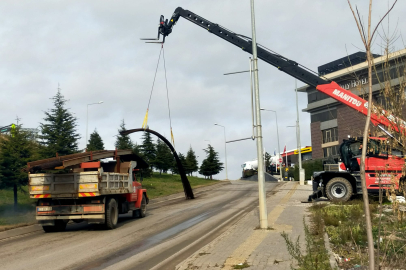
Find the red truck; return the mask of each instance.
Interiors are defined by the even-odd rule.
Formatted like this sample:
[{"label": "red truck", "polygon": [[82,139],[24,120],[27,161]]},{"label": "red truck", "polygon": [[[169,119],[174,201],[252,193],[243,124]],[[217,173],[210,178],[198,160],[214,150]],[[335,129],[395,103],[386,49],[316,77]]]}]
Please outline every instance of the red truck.
[{"label": "red truck", "polygon": [[[323,194],[332,200],[341,201],[346,201],[354,194],[362,193],[359,167],[360,163],[360,157],[357,152],[361,141],[357,139],[350,139],[343,142],[340,146],[340,152],[342,163],[339,171],[329,172],[318,172],[314,174],[315,193],[309,199]],[[291,76],[311,86],[337,100],[366,115],[369,103],[347,90],[343,89],[336,83],[321,77],[316,73],[285,57],[257,43],[257,52],[258,58]],[[381,142],[387,138],[370,138],[368,144],[369,151],[366,160],[366,183],[368,191],[372,192],[378,190],[380,184],[384,189],[394,184],[397,191],[404,191],[406,186],[405,177],[402,172],[405,164],[402,151],[393,150],[394,154],[389,154]],[[169,20],[161,16],[158,31],[158,38],[150,39],[163,44],[167,36],[171,34],[175,25],[181,17],[247,52],[252,54],[252,43],[251,38],[235,33],[188,10],[177,7]],[[394,131],[405,135],[406,122],[382,110],[372,107],[371,122],[376,126],[381,127],[388,136],[395,140],[397,139],[382,127],[388,127]],[[164,36],[163,41],[159,41],[160,35]]]},{"label": "red truck", "polygon": [[[139,170],[149,167],[147,163],[129,150],[103,150],[56,157],[49,159],[41,160],[28,163],[27,169],[29,173],[29,190],[30,198],[37,199],[36,218],[46,232],[64,231],[69,221],[78,222],[86,221],[92,224],[103,224],[108,229],[113,229],[117,226],[118,215],[132,211],[133,217],[146,217],[146,206],[149,200],[146,189],[142,187],[142,176]],[[52,170],[52,173],[40,173],[45,170]]]}]

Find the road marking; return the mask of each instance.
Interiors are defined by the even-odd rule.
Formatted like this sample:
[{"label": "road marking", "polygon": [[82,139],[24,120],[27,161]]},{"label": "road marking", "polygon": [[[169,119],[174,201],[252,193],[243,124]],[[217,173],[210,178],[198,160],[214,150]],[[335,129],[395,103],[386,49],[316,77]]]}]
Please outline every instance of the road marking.
[{"label": "road marking", "polygon": [[234,251],[230,257],[226,260],[222,269],[227,270],[234,269],[234,265],[241,264],[245,262],[252,253],[263,241],[267,237],[269,233],[273,233],[283,231],[287,231],[292,229],[292,225],[278,224],[274,224],[286,207],[285,203],[286,204],[296,191],[298,184],[296,184],[282,199],[274,208],[268,215],[268,221],[269,227],[275,230],[254,230],[252,234],[238,247]]}]

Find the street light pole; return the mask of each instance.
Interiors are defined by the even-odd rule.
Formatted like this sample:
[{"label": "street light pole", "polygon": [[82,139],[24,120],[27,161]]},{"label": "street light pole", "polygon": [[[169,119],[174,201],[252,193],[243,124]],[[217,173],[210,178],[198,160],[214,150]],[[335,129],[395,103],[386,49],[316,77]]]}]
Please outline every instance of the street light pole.
[{"label": "street light pole", "polygon": [[259,200],[259,206],[260,228],[263,229],[268,229],[268,222],[266,200],[265,184],[264,163],[263,151],[262,130],[261,122],[260,105],[259,86],[258,69],[257,46],[256,40],[255,19],[254,4],[254,0],[251,0],[251,12],[252,34],[252,45],[254,81],[255,90],[254,93],[255,101],[256,123],[257,148],[258,168],[258,178]]},{"label": "street light pole", "polygon": [[86,125],[86,137],[85,148],[87,152],[88,135],[88,111],[89,105],[93,105],[102,104],[103,102],[104,101],[100,101],[96,103],[87,104],[87,110]]},{"label": "street light pole", "polygon": [[228,176],[227,165],[227,157],[226,142],[226,137],[225,130],[225,126],[220,125],[216,123],[214,125],[220,126],[224,128],[224,135],[225,151],[225,162],[226,176],[226,180],[228,180]]},{"label": "street light pole", "polygon": [[304,181],[305,175],[304,171],[302,169],[302,162],[301,151],[300,132],[299,117],[298,100],[297,81],[297,79],[295,79],[295,83],[296,101],[297,116],[296,127],[297,145],[298,149],[299,171],[299,177],[300,185],[304,185]]},{"label": "street light pole", "polygon": [[278,163],[280,170],[280,174],[281,180],[283,179],[282,176],[282,169],[280,159],[281,158],[280,151],[279,134],[278,129],[277,112],[273,110],[270,110],[262,108],[260,110],[266,111],[270,111],[275,113],[276,119],[277,138],[278,144],[278,153],[279,157],[278,159]]}]

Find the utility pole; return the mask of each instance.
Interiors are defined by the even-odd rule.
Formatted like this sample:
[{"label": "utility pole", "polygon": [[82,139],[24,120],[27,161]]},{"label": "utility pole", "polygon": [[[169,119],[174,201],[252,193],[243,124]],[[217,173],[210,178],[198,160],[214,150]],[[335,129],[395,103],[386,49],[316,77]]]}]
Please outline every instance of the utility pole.
[{"label": "utility pole", "polygon": [[304,171],[302,168],[301,146],[300,137],[300,132],[299,115],[298,100],[297,83],[297,79],[295,79],[295,83],[296,101],[297,114],[296,127],[297,144],[298,152],[299,170],[299,175],[300,185],[304,185],[305,172]]},{"label": "utility pole", "polygon": [[260,105],[259,88],[258,69],[257,46],[256,40],[255,19],[254,4],[254,0],[251,0],[251,11],[252,33],[252,47],[254,74],[254,84],[255,92],[254,90],[255,101],[256,123],[257,147],[258,169],[258,178],[259,200],[259,206],[260,228],[263,229],[267,229],[268,227],[267,211],[266,202],[265,182],[264,175],[264,161],[263,152],[262,131],[261,120]]}]

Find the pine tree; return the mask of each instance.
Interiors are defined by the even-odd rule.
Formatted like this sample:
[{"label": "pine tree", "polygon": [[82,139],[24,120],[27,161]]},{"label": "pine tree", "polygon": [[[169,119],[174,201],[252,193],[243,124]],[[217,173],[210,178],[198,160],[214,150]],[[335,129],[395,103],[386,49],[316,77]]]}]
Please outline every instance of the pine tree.
[{"label": "pine tree", "polygon": [[26,164],[34,158],[38,158],[35,153],[37,144],[29,138],[32,136],[27,132],[21,130],[21,126],[17,126],[14,130],[12,130],[10,135],[5,135],[0,137],[0,189],[7,188],[13,188],[14,194],[14,207],[16,211],[18,201],[17,200],[17,190],[28,184],[28,174],[21,170],[26,166]]},{"label": "pine tree", "polygon": [[217,174],[225,167],[221,166],[224,164],[219,161],[218,154],[210,144],[209,144],[207,149],[205,149],[206,155],[206,159],[204,159],[201,166],[200,165],[199,173],[205,176],[209,176],[211,180],[213,175]]},{"label": "pine tree", "polygon": [[119,129],[118,128],[119,135],[118,133],[117,138],[115,144],[116,149],[124,150],[133,149],[134,146],[129,135],[122,135],[120,132],[126,131],[124,119],[123,119]]},{"label": "pine tree", "polygon": [[[175,159],[173,159],[173,161],[171,169],[172,173],[177,174],[179,174],[179,171],[177,163]],[[181,163],[184,168],[186,167],[186,159],[185,157],[182,153],[178,152],[178,157]]]},{"label": "pine tree", "polygon": [[98,133],[96,128],[92,134],[90,134],[90,138],[88,143],[87,146],[87,151],[91,151],[104,150],[104,144],[102,139]]},{"label": "pine tree", "polygon": [[136,143],[135,144],[133,148],[133,153],[141,157],[143,157],[141,146]]},{"label": "pine tree", "polygon": [[172,167],[173,157],[171,150],[169,148],[162,140],[158,139],[156,146],[156,157],[154,162],[155,166],[160,172],[160,173],[165,172],[165,173]]},{"label": "pine tree", "polygon": [[270,166],[270,161],[271,155],[267,152],[266,151],[264,156],[265,156],[264,160],[265,158],[265,171],[267,171]]},{"label": "pine tree", "polygon": [[41,135],[39,136],[40,142],[43,147],[42,152],[43,157],[54,157],[58,152],[58,155],[66,155],[78,152],[78,140],[80,139],[80,135],[76,132],[77,120],[65,107],[67,101],[61,93],[59,87],[57,94],[52,98],[54,101],[54,108],[47,112],[45,112],[45,123],[40,123]]},{"label": "pine tree", "polygon": [[186,156],[186,166],[185,170],[187,174],[192,175],[192,173],[198,171],[198,162],[195,153],[190,145],[190,148],[187,153]]},{"label": "pine tree", "polygon": [[142,137],[141,152],[143,155],[143,156],[147,163],[149,163],[151,170],[153,169],[156,156],[156,149],[155,145],[152,140],[150,133],[146,132],[145,131]]}]

